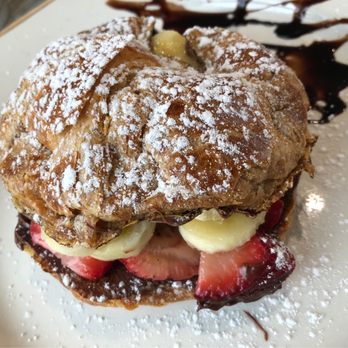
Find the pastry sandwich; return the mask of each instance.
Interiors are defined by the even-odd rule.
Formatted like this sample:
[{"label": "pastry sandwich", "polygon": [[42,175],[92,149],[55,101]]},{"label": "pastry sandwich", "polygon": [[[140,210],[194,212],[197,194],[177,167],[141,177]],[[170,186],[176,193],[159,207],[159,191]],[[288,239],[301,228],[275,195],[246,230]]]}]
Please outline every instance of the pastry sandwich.
[{"label": "pastry sandwich", "polygon": [[79,299],[92,304],[133,308],[141,304],[161,305],[194,297],[201,308],[217,309],[225,305],[254,301],[277,290],[295,267],[295,258],[281,240],[288,226],[293,206],[294,189],[302,171],[313,172],[309,155],[315,139],[307,130],[308,100],[304,89],[294,72],[263,46],[227,29],[193,27],[182,35],[173,31],[154,32],[154,18],[119,18],[100,26],[54,42],[43,49],[27,69],[2,111],[0,119],[0,174],[19,213],[15,236],[17,245],[30,254],[43,270],[52,274]]}]

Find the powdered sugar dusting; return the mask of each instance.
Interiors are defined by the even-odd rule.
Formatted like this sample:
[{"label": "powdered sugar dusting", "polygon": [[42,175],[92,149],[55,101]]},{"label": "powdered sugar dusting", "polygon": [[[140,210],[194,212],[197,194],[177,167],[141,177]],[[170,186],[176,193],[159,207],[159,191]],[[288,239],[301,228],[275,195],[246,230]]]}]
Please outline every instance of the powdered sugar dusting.
[{"label": "powdered sugar dusting", "polygon": [[[294,102],[290,92],[280,94],[277,84],[285,80],[284,65],[262,46],[228,30],[195,28],[186,33],[186,37],[204,64],[198,70],[176,60],[155,55],[151,50],[149,42],[153,27],[153,19],[128,18],[113,21],[91,30],[53,42],[40,53],[25,73],[19,87],[3,111],[4,117],[16,123],[19,119],[24,125],[8,125],[10,135],[3,150],[12,164],[13,173],[33,178],[29,186],[16,188],[18,195],[33,197],[40,201],[42,220],[51,220],[46,232],[52,237],[61,230],[75,243],[95,247],[106,242],[115,235],[96,234],[94,230],[100,219],[110,222],[110,230],[118,231],[122,223],[142,219],[149,214],[172,211],[233,205],[252,210],[266,209],[269,202],[265,202],[262,184],[267,181],[275,187],[267,187],[267,199],[281,185],[292,185],[279,177],[279,170],[290,174],[298,165],[306,150],[305,108],[300,99],[294,116],[303,118],[301,122],[292,122]],[[284,136],[274,121],[274,113],[282,115],[283,110],[287,115],[278,117],[278,122],[290,123],[294,131]],[[279,145],[284,143],[293,148],[292,152]],[[24,154],[28,142],[33,150]],[[261,185],[255,193],[255,178]],[[25,208],[28,212],[32,209],[29,203]],[[286,161],[278,160],[284,156],[288,156]],[[30,169],[25,167],[30,161]],[[14,138],[16,146],[11,145]]]},{"label": "powdered sugar dusting", "polygon": [[[228,169],[232,165],[248,167],[249,162],[258,163],[259,149],[250,147],[250,142],[246,143],[245,129],[240,142],[231,141],[228,129],[234,126],[236,131],[240,123],[247,120],[251,121],[255,114],[260,116],[254,122],[263,126],[267,123],[261,111],[257,110],[258,104],[255,100],[255,90],[254,86],[239,79],[230,79],[233,74],[208,76],[192,69],[185,70],[159,68],[146,68],[138,74],[132,82],[131,87],[137,91],[135,96],[132,91],[125,90],[111,99],[111,117],[122,124],[114,131],[118,138],[126,136],[136,142],[137,133],[143,130],[145,148],[156,162],[160,169],[155,177],[151,170],[144,173],[157,187],[154,192],[149,192],[148,197],[160,194],[164,195],[167,201],[172,202],[176,196],[186,200],[209,191],[216,192],[223,192],[228,190],[230,181],[234,179]],[[215,177],[220,179],[211,186],[202,186],[201,181],[190,167],[202,166],[200,157],[194,156],[192,150],[200,146],[213,156],[221,152],[227,156],[225,162],[216,168]],[[180,167],[171,169],[172,175],[168,175],[161,169],[164,165],[169,166],[174,156],[173,163],[179,163]],[[134,176],[135,172],[132,168],[132,180],[129,185],[139,185],[139,178]],[[149,160],[148,154],[141,154],[142,161],[146,164]],[[253,152],[249,158],[246,154],[246,145]],[[145,113],[149,115],[149,120],[144,128]],[[119,188],[120,184],[115,183],[114,188]],[[180,178],[188,171],[184,180]],[[260,136],[254,133],[255,140]],[[127,182],[122,181],[122,185],[128,185]],[[125,100],[134,102],[125,104]],[[194,138],[195,148],[191,143]],[[126,171],[123,175],[128,176]]]},{"label": "powdered sugar dusting", "polygon": [[[112,21],[101,27],[72,36],[63,38],[48,45],[45,49],[41,51],[23,75],[20,85],[30,85],[30,88],[24,88],[21,95],[16,95],[16,104],[20,108],[24,99],[27,108],[26,113],[34,117],[35,127],[39,132],[50,132],[54,134],[60,134],[68,125],[75,125],[85,104],[89,98],[89,94],[106,65],[129,43],[138,39],[146,40],[146,31],[136,32],[133,27],[137,22],[127,19],[121,19]],[[145,28],[154,21],[150,18],[145,24]]]},{"label": "powdered sugar dusting", "polygon": [[259,78],[264,74],[273,73],[277,73],[283,69],[282,65],[275,56],[275,54],[269,51],[267,54],[264,54],[261,44],[248,40],[241,35],[231,37],[229,29],[213,28],[206,28],[194,27],[185,31],[185,35],[191,40],[193,40],[195,48],[197,48],[198,55],[204,55],[210,69],[214,70],[218,69],[219,71],[224,72],[237,69],[240,75]]},{"label": "powdered sugar dusting", "polygon": [[62,183],[62,187],[64,193],[65,192],[72,188],[76,181],[76,173],[74,169],[69,165],[65,170],[63,173]]},{"label": "powdered sugar dusting", "polygon": [[[50,123],[50,131],[53,133],[60,133],[69,125],[75,125],[79,116],[80,112],[88,93],[95,83],[97,78],[105,66],[133,37],[128,35],[121,40],[110,34],[103,34],[103,36],[90,38],[87,35],[67,38],[54,43],[47,47],[44,52],[39,55],[24,76],[24,79],[33,85],[37,85],[37,90],[32,92],[33,99],[39,94],[44,85],[50,89],[50,94],[43,97],[33,104],[28,111],[32,113],[36,112],[38,130],[45,130],[46,124]],[[69,55],[68,51],[77,51],[79,55]],[[40,72],[38,75],[35,67],[39,64],[41,65]],[[76,69],[77,62],[80,62],[80,67]],[[56,62],[51,58],[57,56]],[[62,59],[65,55],[66,59]]]}]

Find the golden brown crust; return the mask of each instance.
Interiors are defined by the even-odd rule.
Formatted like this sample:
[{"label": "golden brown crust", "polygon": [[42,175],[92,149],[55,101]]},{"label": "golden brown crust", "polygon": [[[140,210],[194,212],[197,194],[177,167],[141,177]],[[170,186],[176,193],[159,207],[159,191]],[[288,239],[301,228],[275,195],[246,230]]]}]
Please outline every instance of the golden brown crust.
[{"label": "golden brown crust", "polygon": [[18,209],[30,216],[36,214],[48,235],[65,245],[82,244],[91,247],[97,247],[117,235],[121,227],[131,221],[204,208],[232,206],[240,210],[258,211],[266,209],[292,186],[294,178],[302,169],[310,166],[309,155],[313,138],[308,134],[306,117],[308,101],[302,85],[291,70],[264,47],[228,30],[193,28],[185,33],[189,45],[206,68],[203,73],[172,59],[157,56],[151,52],[149,43],[153,28],[152,19],[132,18],[112,21],[108,24],[53,43],[43,50],[25,73],[17,89],[4,109],[0,121],[0,171]]}]

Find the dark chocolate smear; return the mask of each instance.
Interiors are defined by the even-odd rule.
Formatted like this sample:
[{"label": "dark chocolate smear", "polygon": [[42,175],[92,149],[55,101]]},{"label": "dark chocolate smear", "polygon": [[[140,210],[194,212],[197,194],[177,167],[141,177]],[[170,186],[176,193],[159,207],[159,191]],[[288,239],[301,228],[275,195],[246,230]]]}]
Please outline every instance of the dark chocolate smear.
[{"label": "dark chocolate smear", "polygon": [[170,214],[164,215],[159,212],[154,212],[153,216],[150,215],[146,217],[146,220],[153,222],[165,224],[172,226],[179,226],[189,222],[202,213],[200,209],[196,209],[196,210],[189,211],[178,214]]}]

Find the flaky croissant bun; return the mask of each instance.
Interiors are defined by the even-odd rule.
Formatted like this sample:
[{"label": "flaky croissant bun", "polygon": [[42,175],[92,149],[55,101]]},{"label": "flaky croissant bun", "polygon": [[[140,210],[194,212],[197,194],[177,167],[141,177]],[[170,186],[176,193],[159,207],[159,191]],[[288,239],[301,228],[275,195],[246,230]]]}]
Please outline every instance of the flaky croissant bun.
[{"label": "flaky croissant bun", "polygon": [[139,220],[158,220],[175,215],[195,214],[203,208],[230,206],[237,210],[257,212],[267,208],[291,187],[295,176],[304,168],[310,168],[309,154],[313,139],[308,133],[306,115],[309,104],[303,87],[293,72],[263,46],[247,39],[239,34],[219,28],[207,29],[195,27],[186,31],[187,48],[198,65],[192,66],[175,58],[161,56],[153,51],[151,43],[154,21],[150,17],[117,19],[96,28],[51,43],[39,54],[23,75],[18,87],[3,110],[0,121],[0,171],[18,209],[26,215],[39,221],[48,235],[62,244],[70,246],[78,244],[95,248],[116,236],[124,225]]}]

